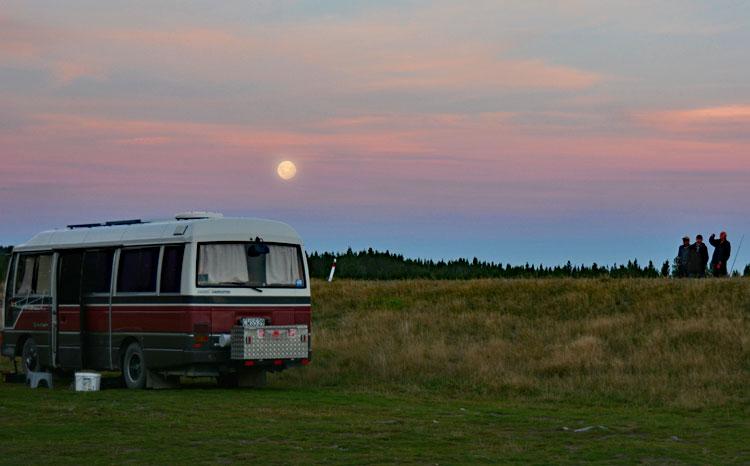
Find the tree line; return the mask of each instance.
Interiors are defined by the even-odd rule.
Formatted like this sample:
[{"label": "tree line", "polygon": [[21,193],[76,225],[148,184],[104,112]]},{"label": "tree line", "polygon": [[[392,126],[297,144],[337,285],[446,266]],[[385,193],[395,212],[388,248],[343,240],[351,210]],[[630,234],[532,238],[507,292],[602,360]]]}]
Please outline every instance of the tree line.
[{"label": "tree line", "polygon": [[[554,265],[534,264],[514,265],[488,261],[481,261],[475,257],[471,260],[462,258],[450,260],[411,259],[389,251],[382,252],[370,249],[355,252],[350,247],[345,253],[315,252],[308,254],[308,264],[311,277],[327,278],[335,257],[337,263],[335,276],[339,278],[384,280],[393,279],[462,279],[485,278],[552,278],[557,277],[590,278],[606,277],[617,278],[651,278],[676,276],[676,264],[666,261],[658,267],[651,261],[642,266],[635,258],[624,264],[600,265],[596,263],[575,265],[569,261],[564,265]],[[743,276],[750,277],[750,264],[744,268]]]},{"label": "tree line", "polygon": [[[462,258],[453,260],[410,259],[387,250],[383,252],[370,249],[355,252],[350,248],[344,253],[325,252],[308,254],[308,262],[311,278],[327,278],[335,257],[337,261],[336,278],[387,280],[392,279],[461,279],[484,278],[545,278],[562,277],[585,278],[610,277],[615,278],[651,278],[676,276],[676,265],[667,260],[657,268],[651,260],[643,266],[635,259],[624,264],[600,265],[596,263],[575,265],[569,261],[564,265],[547,266],[540,264],[513,265],[479,260],[475,257],[471,260]],[[0,281],[4,280],[12,250],[11,246],[0,246]],[[744,268],[743,276],[750,277],[750,264]]]}]

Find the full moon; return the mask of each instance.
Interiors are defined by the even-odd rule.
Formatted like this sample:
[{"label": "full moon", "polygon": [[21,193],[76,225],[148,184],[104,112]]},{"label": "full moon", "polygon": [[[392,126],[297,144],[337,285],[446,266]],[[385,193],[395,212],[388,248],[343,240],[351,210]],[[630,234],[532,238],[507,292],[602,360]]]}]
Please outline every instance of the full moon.
[{"label": "full moon", "polygon": [[284,180],[289,180],[293,178],[296,174],[297,169],[294,163],[290,161],[284,161],[279,164],[277,168],[277,172],[280,178]]}]

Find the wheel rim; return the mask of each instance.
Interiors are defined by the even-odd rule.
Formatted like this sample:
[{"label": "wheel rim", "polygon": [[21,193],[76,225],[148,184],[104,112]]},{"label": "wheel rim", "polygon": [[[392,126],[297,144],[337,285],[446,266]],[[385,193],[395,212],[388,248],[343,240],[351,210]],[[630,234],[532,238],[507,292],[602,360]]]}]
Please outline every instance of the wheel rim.
[{"label": "wheel rim", "polygon": [[139,354],[132,354],[129,361],[128,366],[128,374],[130,379],[134,382],[139,380],[141,376],[142,370],[142,362]]},{"label": "wheel rim", "polygon": [[24,346],[24,364],[27,372],[32,372],[36,370],[38,365],[38,354],[36,346],[33,341],[28,344]]}]

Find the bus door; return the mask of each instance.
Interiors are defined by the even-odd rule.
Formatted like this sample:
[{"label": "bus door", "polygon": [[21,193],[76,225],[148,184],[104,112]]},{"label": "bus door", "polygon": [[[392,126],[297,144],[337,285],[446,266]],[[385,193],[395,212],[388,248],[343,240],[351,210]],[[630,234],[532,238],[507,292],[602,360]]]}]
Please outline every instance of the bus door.
[{"label": "bus door", "polygon": [[82,250],[61,252],[59,257],[58,296],[58,353],[60,365],[64,367],[101,369],[111,367],[109,355],[111,319],[111,283],[114,249]]},{"label": "bus door", "polygon": [[57,334],[55,338],[57,345],[56,351],[58,365],[67,368],[80,368],[82,363],[81,348],[80,327],[83,261],[84,251],[67,251],[59,253],[58,259],[57,294],[56,306],[57,324],[54,330]]}]

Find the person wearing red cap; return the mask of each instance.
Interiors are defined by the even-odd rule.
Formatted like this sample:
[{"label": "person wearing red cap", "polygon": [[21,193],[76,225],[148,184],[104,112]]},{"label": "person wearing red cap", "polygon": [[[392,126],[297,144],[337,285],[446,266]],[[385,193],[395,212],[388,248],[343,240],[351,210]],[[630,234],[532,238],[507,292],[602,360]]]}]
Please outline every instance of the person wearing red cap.
[{"label": "person wearing red cap", "polygon": [[727,276],[727,265],[731,252],[731,245],[727,238],[726,232],[722,231],[719,236],[719,240],[715,240],[715,234],[712,234],[709,239],[709,243],[714,247],[711,263],[711,269],[715,277],[722,277]]}]

